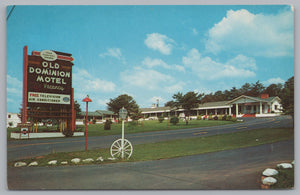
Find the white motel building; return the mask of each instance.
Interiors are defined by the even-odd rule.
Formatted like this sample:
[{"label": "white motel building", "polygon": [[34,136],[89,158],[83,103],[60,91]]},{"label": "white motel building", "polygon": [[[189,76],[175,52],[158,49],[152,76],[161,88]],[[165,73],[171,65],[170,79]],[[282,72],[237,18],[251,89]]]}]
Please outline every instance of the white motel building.
[{"label": "white motel building", "polygon": [[[233,115],[237,117],[269,117],[279,115],[282,111],[282,107],[280,103],[280,98],[276,96],[277,97],[271,97],[267,94],[263,94],[259,97],[254,97],[243,95],[229,101],[209,102],[201,104],[196,108],[192,109],[191,114],[191,118],[196,117],[200,115],[202,116],[213,115]],[[160,107],[154,106],[150,108],[142,108],[140,109],[145,119],[146,118],[150,118],[154,119],[162,115],[167,116],[174,116],[184,117],[184,110],[182,109],[173,110],[169,107]]]},{"label": "white motel building", "polygon": [[[234,99],[229,101],[209,102],[201,104],[196,108],[193,108],[191,112],[191,118],[196,118],[197,116],[220,115],[232,115],[238,117],[271,117],[279,115],[282,113],[282,108],[279,97],[271,97],[267,94],[263,94],[259,97],[254,97],[242,95]],[[184,109],[175,109],[175,110],[170,107],[163,107],[153,106],[150,108],[140,108],[140,110],[145,119],[156,119],[161,116],[169,117],[172,116],[184,117]],[[117,115],[110,111],[100,110],[96,110],[98,111],[88,113],[89,121],[96,120],[98,124],[98,122],[104,122],[108,119],[116,119]],[[17,124],[22,122],[18,114],[14,113],[7,113],[7,127],[17,127]],[[81,116],[76,120],[76,125],[82,125],[85,116],[85,112],[81,112]]]}]

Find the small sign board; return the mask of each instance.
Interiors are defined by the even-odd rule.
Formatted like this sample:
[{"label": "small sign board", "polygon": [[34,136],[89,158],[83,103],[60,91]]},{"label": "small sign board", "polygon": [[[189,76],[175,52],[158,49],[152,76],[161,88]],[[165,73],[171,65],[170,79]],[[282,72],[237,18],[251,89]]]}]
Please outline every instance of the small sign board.
[{"label": "small sign board", "polygon": [[25,137],[29,138],[29,132],[28,127],[21,127],[20,132],[20,136],[21,138]]}]

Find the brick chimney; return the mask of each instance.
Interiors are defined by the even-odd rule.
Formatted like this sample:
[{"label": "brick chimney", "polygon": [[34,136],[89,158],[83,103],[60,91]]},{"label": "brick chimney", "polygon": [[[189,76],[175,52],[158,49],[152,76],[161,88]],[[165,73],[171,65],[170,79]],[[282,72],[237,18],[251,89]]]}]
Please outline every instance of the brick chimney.
[{"label": "brick chimney", "polygon": [[260,97],[262,99],[268,99],[269,98],[269,94],[261,94]]}]

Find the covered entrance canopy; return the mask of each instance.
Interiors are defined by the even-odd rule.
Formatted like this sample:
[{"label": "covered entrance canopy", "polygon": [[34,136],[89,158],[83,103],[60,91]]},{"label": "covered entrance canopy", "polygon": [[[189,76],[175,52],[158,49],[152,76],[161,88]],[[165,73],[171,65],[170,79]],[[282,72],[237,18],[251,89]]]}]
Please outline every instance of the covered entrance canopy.
[{"label": "covered entrance canopy", "polygon": [[[230,107],[235,106],[235,112],[237,117],[240,117],[246,115],[262,115],[270,113],[281,112],[280,98],[278,97],[270,97],[266,94],[262,94],[261,97],[254,97],[243,95],[236,98],[232,100],[227,103]],[[231,114],[231,108],[228,113]]]}]

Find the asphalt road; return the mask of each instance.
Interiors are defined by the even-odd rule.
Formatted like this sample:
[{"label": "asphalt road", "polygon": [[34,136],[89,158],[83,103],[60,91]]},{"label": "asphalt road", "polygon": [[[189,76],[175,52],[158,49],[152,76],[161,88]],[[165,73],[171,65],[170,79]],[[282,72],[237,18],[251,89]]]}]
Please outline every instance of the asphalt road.
[{"label": "asphalt road", "polygon": [[[187,138],[201,136],[205,136],[242,131],[261,128],[292,127],[292,119],[288,116],[279,116],[281,117],[269,118],[244,118],[245,122],[241,123],[233,124],[221,126],[196,128],[177,130],[163,131],[129,134],[125,134],[125,138],[131,142],[133,146],[137,144],[158,142],[167,140]],[[20,140],[8,141],[7,146],[7,160],[9,161],[16,160],[48,154],[54,151],[59,152],[79,151],[85,149],[85,137],[73,137],[71,138],[26,140]],[[88,149],[109,148],[114,140],[118,139],[122,135],[115,135],[111,136],[88,137]]]},{"label": "asphalt road", "polygon": [[188,156],[171,159],[129,163],[118,163],[99,165],[73,166],[45,167],[32,167],[8,168],[8,188],[14,190],[37,189],[104,189],[203,189],[260,189],[259,179],[263,170],[269,167],[274,168],[277,163],[286,162],[291,162],[294,158],[294,142],[292,140],[245,148],[198,155]]}]

